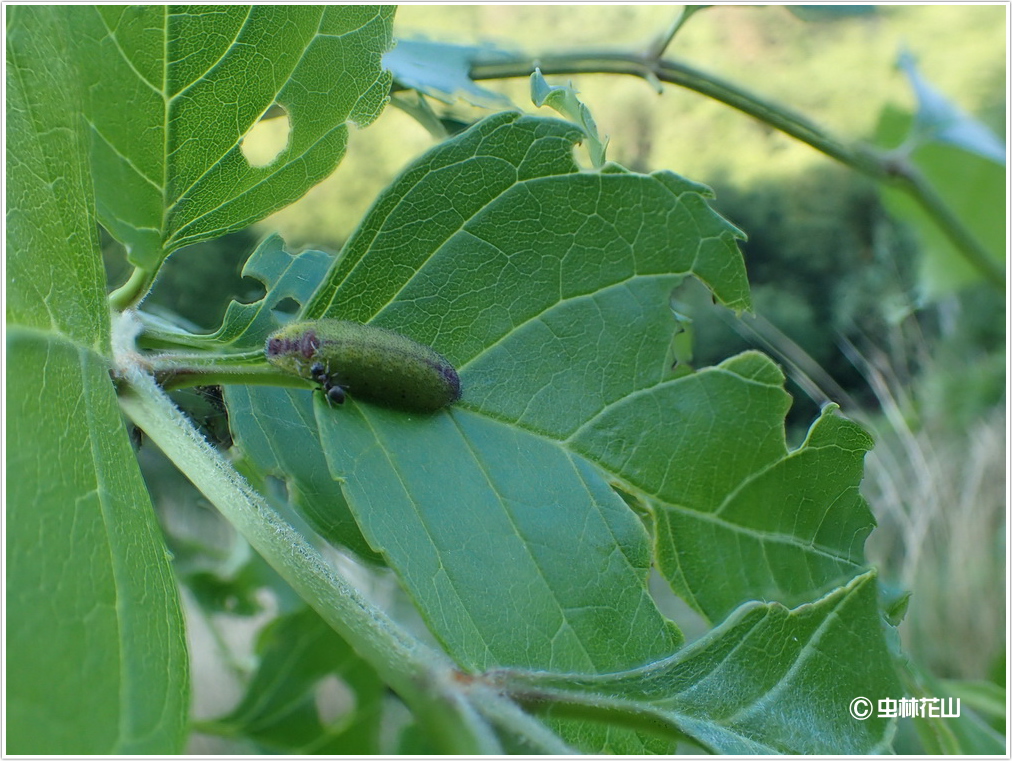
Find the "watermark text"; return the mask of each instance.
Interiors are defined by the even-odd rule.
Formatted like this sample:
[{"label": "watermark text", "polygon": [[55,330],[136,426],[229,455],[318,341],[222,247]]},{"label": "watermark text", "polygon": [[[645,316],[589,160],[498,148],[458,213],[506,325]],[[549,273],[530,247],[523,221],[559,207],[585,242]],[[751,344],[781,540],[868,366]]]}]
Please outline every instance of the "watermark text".
[{"label": "watermark text", "polygon": [[867,697],[859,696],[850,701],[849,710],[853,718],[863,721],[874,716],[880,718],[955,718],[960,716],[961,703],[959,698],[924,697],[882,698],[875,703]]}]

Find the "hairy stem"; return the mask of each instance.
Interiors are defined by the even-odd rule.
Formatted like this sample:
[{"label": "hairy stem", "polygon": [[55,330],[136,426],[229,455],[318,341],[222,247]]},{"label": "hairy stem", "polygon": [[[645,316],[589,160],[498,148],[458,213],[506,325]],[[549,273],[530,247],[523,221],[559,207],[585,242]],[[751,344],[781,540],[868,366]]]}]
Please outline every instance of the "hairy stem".
[{"label": "hairy stem", "polygon": [[134,267],[126,283],[110,293],[108,298],[111,309],[121,312],[136,305],[149,291],[154,279],[155,272],[138,267]]}]

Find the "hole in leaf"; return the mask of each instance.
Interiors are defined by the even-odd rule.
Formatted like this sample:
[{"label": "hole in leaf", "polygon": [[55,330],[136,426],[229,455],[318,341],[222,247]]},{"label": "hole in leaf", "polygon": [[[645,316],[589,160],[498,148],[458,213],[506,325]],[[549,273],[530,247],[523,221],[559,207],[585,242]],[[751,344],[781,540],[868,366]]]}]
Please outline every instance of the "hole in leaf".
[{"label": "hole in leaf", "polygon": [[287,146],[289,141],[291,126],[287,112],[277,104],[273,104],[264,115],[247,133],[241,140],[241,149],[245,157],[252,167],[265,167],[273,163]]},{"label": "hole in leaf", "polygon": [[711,627],[699,613],[674,593],[667,581],[657,569],[653,569],[648,582],[648,592],[662,615],[676,623],[683,633],[687,644],[693,642],[707,632]]},{"label": "hole in leaf", "polygon": [[282,299],[274,306],[273,311],[276,313],[287,315],[297,315],[301,307],[298,301],[291,297],[286,297]]}]

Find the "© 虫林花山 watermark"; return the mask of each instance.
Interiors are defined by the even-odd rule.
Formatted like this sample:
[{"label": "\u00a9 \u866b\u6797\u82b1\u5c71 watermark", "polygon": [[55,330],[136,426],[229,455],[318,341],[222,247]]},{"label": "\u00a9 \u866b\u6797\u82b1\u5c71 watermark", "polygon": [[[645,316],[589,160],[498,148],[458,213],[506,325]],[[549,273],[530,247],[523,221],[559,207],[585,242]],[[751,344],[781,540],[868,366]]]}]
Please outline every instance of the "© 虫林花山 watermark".
[{"label": "\u00a9 \u866b\u6797\u82b1\u5c71 watermark", "polygon": [[959,698],[922,697],[884,698],[878,700],[877,705],[869,698],[859,696],[850,701],[849,710],[853,718],[863,721],[874,716],[880,718],[956,718],[960,716],[961,703]]}]

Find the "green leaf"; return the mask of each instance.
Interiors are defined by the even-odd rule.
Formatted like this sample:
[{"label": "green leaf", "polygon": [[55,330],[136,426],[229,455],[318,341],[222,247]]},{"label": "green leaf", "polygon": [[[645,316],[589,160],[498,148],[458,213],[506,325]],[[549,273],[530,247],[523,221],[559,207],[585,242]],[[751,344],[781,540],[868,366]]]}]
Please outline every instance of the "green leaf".
[{"label": "green leaf", "polygon": [[991,682],[986,681],[952,680],[943,680],[942,685],[942,691],[950,696],[959,698],[970,708],[978,713],[991,723],[994,728],[1000,731],[1004,729],[1006,713],[1006,693],[1004,688]]},{"label": "green leaf", "polygon": [[881,604],[884,615],[889,623],[895,627],[899,626],[905,617],[907,612],[912,595],[910,591],[896,588],[891,586],[882,588],[882,595]]},{"label": "green leaf", "polygon": [[470,70],[476,59],[489,62],[509,55],[491,46],[478,47],[457,45],[421,40],[398,39],[394,48],[384,56],[383,64],[392,74],[395,82],[405,88],[412,89],[448,104],[453,104],[460,98],[475,106],[487,108],[497,108],[510,107],[510,101],[506,96],[478,85],[470,77]]},{"label": "green leaf", "polygon": [[188,672],[181,611],[165,547],[119,411],[109,373],[109,320],[102,264],[95,238],[86,149],[76,106],[80,89],[73,77],[68,29],[60,9],[41,6],[11,8],[7,27],[8,137],[7,465],[12,477],[6,496],[6,644],[7,752],[18,754],[168,754],[182,751],[188,704]]},{"label": "green leaf", "polygon": [[[358,405],[316,411],[325,451],[369,543],[383,549],[442,641],[465,666],[478,669],[501,664],[605,670],[641,663],[669,652],[679,639],[657,614],[644,589],[650,554],[642,525],[593,468],[536,432],[571,431],[604,403],[666,376],[672,319],[667,304],[671,288],[691,271],[709,280],[721,298],[739,308],[749,305],[734,229],[707,208],[699,187],[670,174],[579,173],[570,152],[582,133],[566,123],[501,113],[429,153],[381,198],[345,251],[306,313],[364,320],[402,330],[463,362],[465,399],[450,415],[419,419]],[[490,592],[486,569],[509,566],[516,582]],[[646,334],[638,343],[623,340],[637,318]],[[598,356],[601,345],[614,345],[617,356]]]},{"label": "green leaf", "polygon": [[290,302],[295,302],[295,308],[305,304],[333,262],[333,257],[323,251],[307,250],[290,256],[284,249],[284,242],[278,234],[271,234],[261,242],[246,261],[241,276],[260,281],[267,287],[265,296],[251,303],[229,302],[221,325],[214,333],[205,335],[195,333],[148,312],[140,312],[145,325],[145,331],[138,339],[145,348],[191,346],[206,351],[262,349],[265,336],[284,325],[290,317],[281,311]]},{"label": "green leaf", "polygon": [[331,472],[343,474],[345,493],[366,538],[394,567],[434,633],[463,668],[479,671],[502,665],[586,672],[611,671],[663,657],[682,641],[679,633],[659,616],[645,588],[650,559],[646,532],[635,516],[588,464],[543,438],[464,409],[419,418],[351,402],[337,414],[318,399],[317,419]]},{"label": "green leaf", "polygon": [[74,106],[80,101],[70,61],[66,26],[55,12],[20,8],[12,10],[7,31],[7,261],[6,316],[9,323],[33,328],[80,343],[82,347],[109,354],[110,330],[107,310],[98,307],[104,300],[104,271],[97,250],[90,176],[82,158],[84,145]]},{"label": "green leaf", "polygon": [[595,721],[588,721],[585,717],[567,718],[547,710],[550,719],[547,723],[565,740],[583,753],[597,755],[637,756],[652,755],[672,755],[676,753],[678,743],[673,739],[623,727]]},{"label": "green leaf", "polygon": [[[874,573],[867,573],[820,600],[789,610],[777,603],[749,603],[739,609],[720,626],[666,660],[633,671],[597,676],[503,673],[500,683],[505,691],[534,707],[549,705],[554,713],[607,719],[673,736],[686,736],[712,752],[736,754],[868,754],[888,751],[896,720],[872,716],[861,722],[850,715],[849,702],[861,695],[877,705],[879,699],[903,695],[891,661],[877,609]],[[854,658],[860,657],[861,667],[856,669]]]},{"label": "green leaf", "polygon": [[[865,564],[863,543],[876,524],[858,489],[863,473],[863,458],[872,441],[859,426],[833,413],[836,405],[829,405],[813,425],[803,446],[788,453],[784,440],[783,419],[786,399],[779,370],[762,354],[746,354],[673,382],[649,397],[637,398],[597,421],[578,443],[581,449],[605,451],[604,461],[631,482],[631,491],[651,507],[656,518],[659,567],[677,593],[712,621],[719,620],[741,603],[752,599],[776,600],[790,606],[822,594],[854,577]],[[649,410],[666,409],[650,430],[640,435],[636,427],[647,425]],[[652,438],[670,442],[663,450],[648,445]]]},{"label": "green leaf", "polygon": [[291,393],[283,389],[254,389],[243,386],[226,386],[223,393],[229,410],[234,441],[261,473],[284,479],[289,501],[317,533],[333,545],[347,547],[362,559],[381,564],[382,559],[363,537],[351,512],[339,482],[330,474],[317,430],[310,392]]},{"label": "green leaf", "polygon": [[211,338],[213,342],[243,349],[262,346],[266,335],[282,326],[287,321],[275,311],[287,300],[293,300],[300,306],[307,302],[333,262],[333,257],[323,251],[307,250],[291,256],[284,249],[284,243],[279,234],[272,234],[263,240],[244,265],[241,275],[259,281],[267,287],[265,297],[248,305],[233,300],[228,306],[221,326]]},{"label": "green leaf", "polygon": [[918,106],[910,139],[916,143],[932,141],[951,145],[1004,166],[1006,159],[1006,148],[998,138],[980,122],[964,112],[931,85],[929,81],[918,70],[913,56],[907,51],[900,55],[899,66],[905,73],[917,97]]},{"label": "green leaf", "polygon": [[[1005,199],[1006,170],[1004,165],[954,144],[933,141],[929,129],[907,145],[906,159],[914,165],[997,262],[1005,263],[1006,204]],[[981,272],[964,258],[930,216],[906,193],[884,185],[882,192],[888,211],[913,227],[922,247],[920,262],[920,286],[926,298],[938,298],[981,280]],[[910,137],[914,117],[894,107],[886,107],[880,117],[875,141],[881,145],[894,146]]]},{"label": "green leaf", "polygon": [[106,359],[56,336],[9,326],[7,336],[9,420],[7,466],[16,474],[7,491],[7,687],[8,751],[20,754],[168,754],[182,751],[188,703],[188,670],[181,611],[167,553],[109,382]]},{"label": "green leaf", "polygon": [[[744,264],[735,242],[743,234],[706,206],[709,189],[666,171],[643,175],[617,170],[605,173],[579,171],[572,158],[573,145],[582,139],[582,130],[564,122],[506,112],[489,117],[461,135],[440,145],[415,162],[380,198],[349,243],[303,315],[376,322],[403,331],[411,325],[411,337],[435,347],[456,362],[470,361],[563,298],[579,303],[581,295],[598,291],[637,291],[660,282],[665,296],[672,285],[690,273],[705,283],[724,304],[739,311],[750,307]],[[522,284],[515,300],[504,304],[500,298]],[[504,270],[511,279],[501,283]]]},{"label": "green leaf", "polygon": [[[89,94],[88,112],[99,219],[128,248],[131,261],[145,270],[155,270],[166,255],[179,247],[250,225],[300,197],[335,168],[345,152],[350,122],[364,127],[378,115],[387,98],[391,76],[381,70],[381,56],[390,46],[393,6],[197,6],[177,9],[166,6],[77,6],[64,10],[74,30],[83,72],[82,90]],[[243,155],[241,141],[275,103],[285,109],[291,128],[285,149],[268,166],[252,166]]]},{"label": "green leaf", "polygon": [[357,656],[345,641],[311,609],[306,608],[298,612],[273,620],[261,634],[258,644],[259,666],[238,706],[228,715],[210,723],[219,732],[244,735],[258,742],[269,752],[295,754],[374,754],[379,752],[381,710],[385,687],[371,667]]},{"label": "green leaf", "polygon": [[[937,679],[916,665],[908,664],[907,674],[910,684],[909,691],[915,698],[940,699],[940,705],[936,703],[938,713],[946,712],[947,716],[929,715],[913,717],[913,724],[927,753],[958,755],[1000,755],[1006,753],[1007,742],[1001,731],[1005,727],[1004,691],[997,692],[990,690],[982,683],[954,682]],[[997,723],[997,728],[988,725],[988,718]]]},{"label": "green leaf", "polygon": [[580,127],[585,133],[592,164],[596,168],[602,167],[605,163],[607,140],[600,140],[596,123],[586,105],[579,100],[577,91],[571,84],[567,86],[550,86],[541,73],[539,68],[531,76],[532,101],[539,107],[547,105]]},{"label": "green leaf", "polygon": [[[570,124],[509,113],[493,116],[428,152],[380,197],[300,317],[350,319],[391,328],[432,346],[460,369],[464,398],[450,408],[428,415],[402,413],[359,402],[353,396],[339,409],[317,394],[304,441],[317,437],[365,538],[396,571],[430,628],[455,660],[468,671],[504,667],[590,675],[636,668],[670,656],[682,637],[662,618],[646,591],[651,539],[637,515],[616,491],[654,511],[659,545],[682,565],[676,582],[714,617],[745,599],[771,597],[795,605],[846,584],[862,570],[864,537],[873,525],[864,501],[856,494],[869,437],[828,409],[796,453],[785,448],[783,375],[770,360],[752,352],[692,375],[672,372],[672,340],[679,323],[669,307],[672,289],[691,274],[735,309],[749,308],[742,259],[734,241],[740,233],[706,206],[707,189],[670,173],[635,174],[614,166],[600,172],[578,172],[571,152],[583,133]],[[848,649],[855,637],[865,644],[881,641],[873,584],[861,615],[819,619],[831,633],[811,655],[779,663],[778,679],[820,680],[826,659],[851,673],[844,683],[892,679],[886,658],[856,664]],[[847,713],[810,714],[807,704],[792,704],[774,730],[787,736],[795,713],[805,718],[804,730],[782,739],[802,746],[820,719],[827,722]],[[755,580],[740,578],[747,562],[732,551],[741,537],[778,556]],[[682,733],[709,747],[775,748],[691,724]],[[271,436],[286,408],[255,389],[252,423]],[[570,725],[562,730],[591,747],[630,748],[615,730],[594,738],[590,725]],[[784,608],[763,633],[762,653],[780,648]],[[684,537],[663,529],[672,508],[686,508]],[[758,655],[750,665],[765,685],[771,677]],[[882,727],[862,747],[885,746]],[[729,525],[725,533],[714,532],[713,511]],[[752,674],[743,666],[736,677],[748,684]],[[797,578],[777,576],[782,562]]]}]

